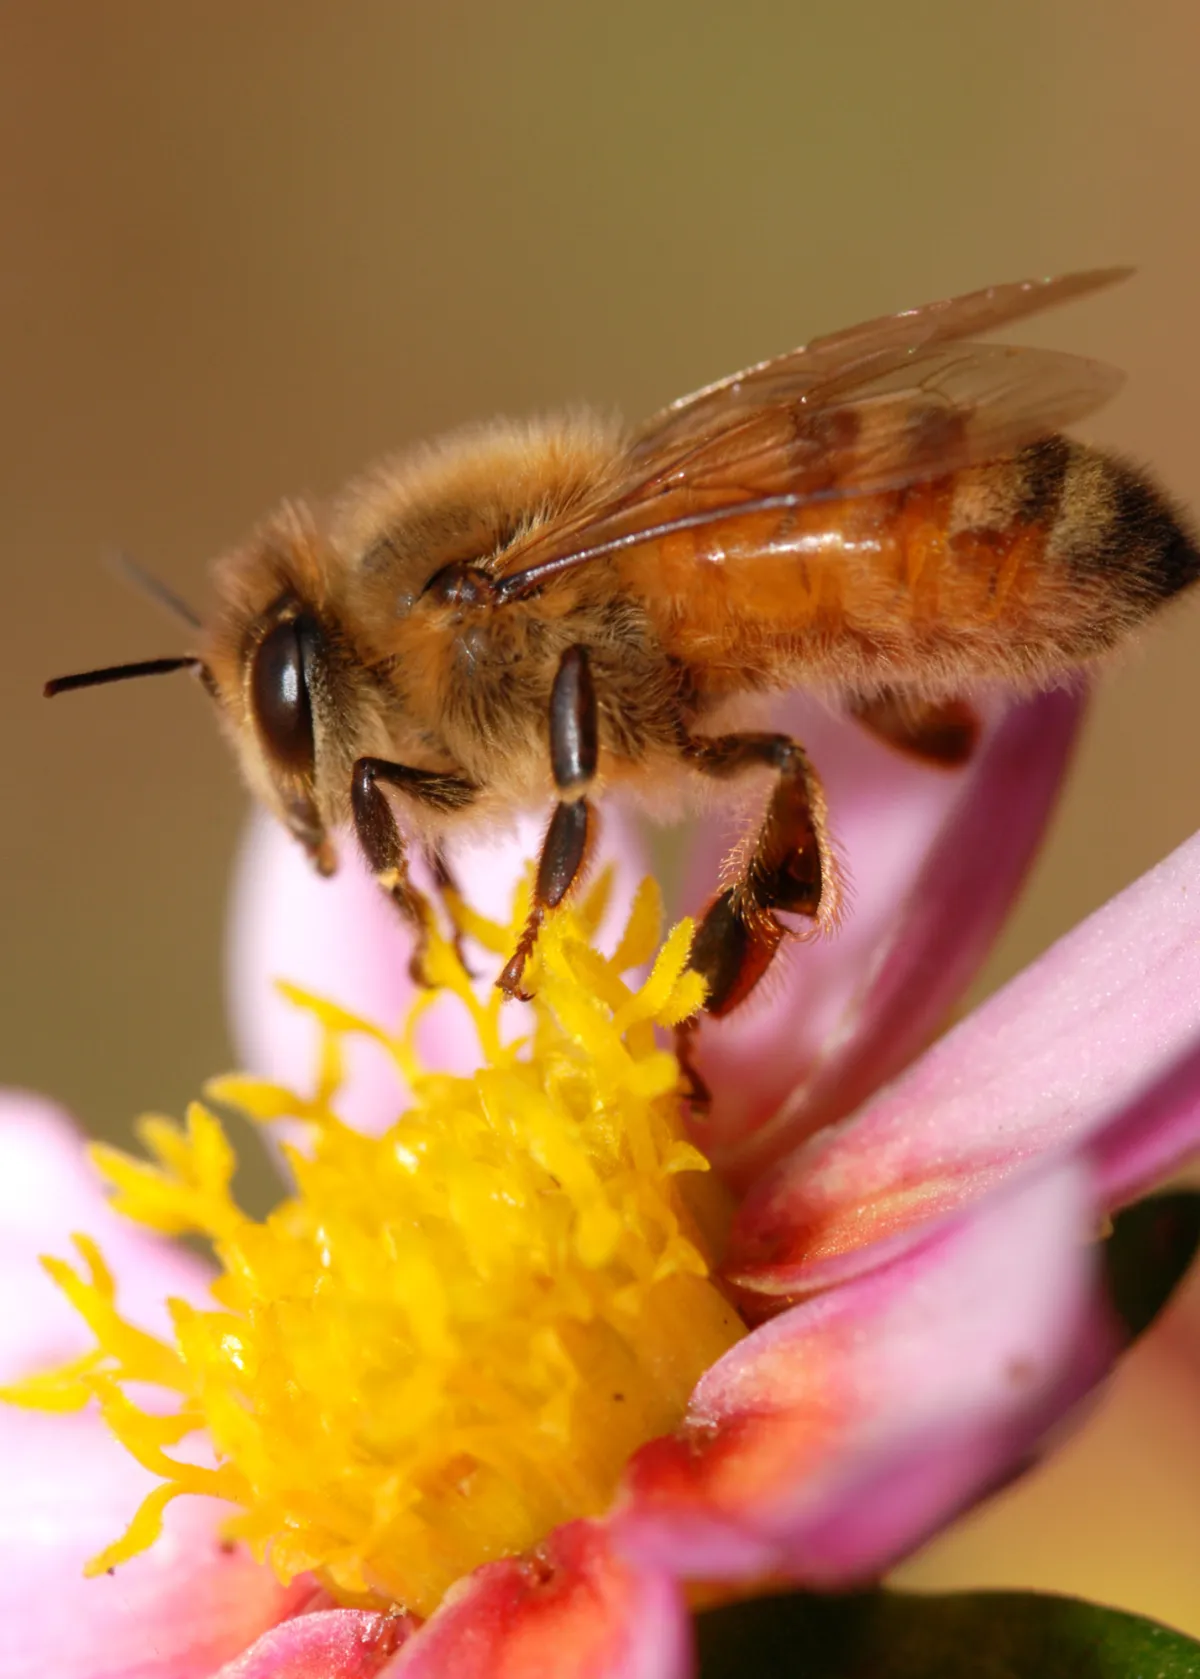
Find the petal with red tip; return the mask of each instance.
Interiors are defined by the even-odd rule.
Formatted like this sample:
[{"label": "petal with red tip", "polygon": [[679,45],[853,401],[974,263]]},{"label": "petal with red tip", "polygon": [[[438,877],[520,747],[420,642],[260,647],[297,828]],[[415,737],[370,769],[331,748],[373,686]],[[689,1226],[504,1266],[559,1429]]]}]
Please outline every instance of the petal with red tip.
[{"label": "petal with red tip", "polygon": [[[276,980],[284,979],[336,1003],[376,1025],[392,1030],[401,1022],[416,992],[408,973],[412,935],[370,877],[354,842],[343,838],[338,871],[332,879],[317,878],[297,846],[276,823],[260,813],[248,830],[234,886],[229,950],[229,990],[236,1045],[241,1063],[251,1072],[291,1087],[310,1076],[316,1060],[315,1022],[277,994]],[[472,908],[507,922],[516,883],[539,847],[545,821],[526,816],[511,832],[457,847],[452,856],[457,878]],[[337,1104],[342,1118],[364,1130],[378,1132],[394,1121],[408,1099],[395,1065],[382,1047],[362,1038],[348,1045],[348,1077]],[[421,1023],[419,1043],[428,1064],[444,1071],[469,1071],[477,1061],[477,1046],[453,1000],[438,1000]],[[606,812],[596,867],[612,862],[616,869],[613,910],[626,906],[646,867],[645,853],[628,820],[616,809]],[[428,885],[421,858],[413,857],[413,878]]]},{"label": "petal with red tip", "polygon": [[791,1309],[760,1328],[711,1368],[697,1386],[680,1434],[651,1443],[631,1461],[625,1495],[613,1518],[617,1540],[637,1561],[697,1578],[784,1576],[810,1587],[838,1587],[870,1580],[1023,1465],[1049,1427],[1101,1376],[1117,1346],[1090,1244],[1091,1180],[1082,1168],[1058,1167],[990,1200],[893,1264]]},{"label": "petal with red tip", "polygon": [[334,1609],[300,1615],[267,1632],[238,1658],[223,1667],[212,1679],[372,1679],[409,1636],[414,1624],[408,1618],[350,1609]]},{"label": "petal with red tip", "polygon": [[[850,1110],[924,1046],[970,981],[1010,908],[1051,813],[1078,729],[1083,696],[1059,691],[1003,707],[993,704],[973,763],[958,771],[925,766],[870,738],[860,726],[832,717],[811,702],[793,700],[779,722],[805,745],[826,786],[832,829],[851,884],[844,922],[832,939],[785,943],[761,995],[727,1021],[708,1024],[699,1044],[698,1063],[714,1094],[714,1107],[701,1142],[724,1171],[743,1183],[802,1137]],[[710,825],[699,842],[689,877],[695,902],[711,893],[718,867],[720,834]]]},{"label": "petal with red tip", "polygon": [[485,1565],[453,1589],[437,1612],[386,1669],[386,1679],[600,1679],[685,1679],[691,1670],[688,1622],[680,1595],[668,1578],[654,1569],[631,1569],[613,1550],[603,1526],[580,1522],[558,1529],[535,1555]]},{"label": "petal with red tip", "polygon": [[931,1049],[916,1065],[851,1119],[804,1144],[750,1192],[735,1221],[727,1270],[748,1291],[785,1296],[827,1287],[895,1254],[930,1220],[960,1208],[1048,1152],[1085,1147],[1096,1161],[1110,1205],[1131,1198],[1200,1146],[1200,836],[1195,837],[1074,930]]}]

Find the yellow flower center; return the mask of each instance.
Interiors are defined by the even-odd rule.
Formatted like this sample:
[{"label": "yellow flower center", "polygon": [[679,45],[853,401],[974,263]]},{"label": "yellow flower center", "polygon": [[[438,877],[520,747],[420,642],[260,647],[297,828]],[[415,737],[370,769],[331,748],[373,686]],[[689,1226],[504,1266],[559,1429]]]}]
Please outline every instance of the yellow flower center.
[{"label": "yellow flower center", "polygon": [[[289,993],[320,1022],[323,1046],[317,1092],[311,1099],[244,1077],[217,1080],[210,1093],[266,1122],[297,1115],[306,1122],[307,1146],[285,1149],[297,1190],[261,1223],[243,1214],[230,1193],[235,1156],[214,1114],[195,1104],[184,1128],[154,1117],[139,1127],[153,1164],[99,1146],[94,1152],[123,1213],[159,1231],[207,1235],[221,1267],[209,1311],[172,1300],[173,1346],[133,1328],[118,1313],[112,1281],[93,1243],[78,1237],[85,1273],[52,1259],[47,1266],[89,1322],[98,1347],[63,1371],[8,1390],[20,1402],[71,1408],[97,1398],[116,1436],[161,1479],[122,1538],[89,1565],[103,1570],[153,1542],[167,1501],[183,1492],[214,1494],[242,1507],[226,1528],[287,1578],[312,1569],[344,1602],[395,1603],[427,1615],[454,1581],[485,1560],[527,1549],[562,1520],[603,1511],[633,1450],[677,1424],[698,1374],[744,1333],[739,1318],[708,1276],[719,1220],[704,1159],[680,1134],[679,1067],[654,1030],[684,1019],[702,1001],[701,981],[685,967],[691,927],[676,927],[640,987],[623,977],[651,959],[661,923],[657,892],[647,881],[612,959],[590,946],[603,894],[552,918],[539,939],[531,1033],[510,1043],[495,992],[481,1002],[449,943],[436,942],[430,961],[440,988],[456,995],[477,1033],[484,1065],[469,1078],[422,1071],[413,1043],[423,998],[398,1039],[315,998]],[[365,1137],[340,1123],[334,1109],[347,1036],[369,1034],[396,1057],[414,1104],[381,1138]],[[198,1430],[208,1435],[217,1464],[181,1462],[168,1449]],[[469,932],[495,950],[507,949],[513,933],[463,912]],[[174,1405],[143,1406],[128,1388],[146,1382],[168,1391]]]}]

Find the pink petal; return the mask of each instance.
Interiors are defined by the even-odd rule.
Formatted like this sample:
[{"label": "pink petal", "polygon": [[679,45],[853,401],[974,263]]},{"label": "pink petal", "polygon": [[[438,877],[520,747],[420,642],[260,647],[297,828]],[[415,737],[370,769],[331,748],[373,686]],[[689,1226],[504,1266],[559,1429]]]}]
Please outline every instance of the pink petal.
[{"label": "pink petal", "polygon": [[386,1668],[386,1679],[685,1679],[690,1670],[688,1621],[680,1595],[664,1574],[651,1570],[632,1570],[616,1556],[602,1527],[581,1521],[557,1530],[534,1556],[487,1564],[455,1587],[434,1616]]},{"label": "pink petal", "polygon": [[0,1380],[8,1380],[61,1362],[83,1351],[90,1339],[80,1319],[37,1262],[42,1252],[71,1258],[70,1236],[76,1230],[97,1237],[119,1281],[122,1309],[145,1327],[165,1331],[169,1324],[163,1302],[168,1293],[199,1300],[206,1294],[207,1269],[195,1257],[132,1226],[108,1209],[99,1179],[86,1159],[81,1138],[62,1111],[40,1097],[18,1093],[0,1093]]},{"label": "pink petal", "polygon": [[736,1219],[727,1269],[742,1287],[770,1295],[794,1295],[838,1282],[899,1251],[931,1219],[963,1206],[1049,1151],[1089,1146],[1110,1203],[1130,1198],[1200,1145],[1200,836],[1195,837],[1086,921],[938,1043],[910,1071],[851,1119],[804,1144],[749,1194]]},{"label": "pink petal", "polygon": [[268,1631],[240,1656],[222,1668],[212,1679],[372,1679],[410,1634],[414,1623],[402,1615],[393,1616],[352,1609],[333,1609],[300,1615]]},{"label": "pink petal", "polygon": [[10,1679],[204,1679],[287,1612],[290,1596],[269,1571],[256,1565],[243,1550],[225,1552],[216,1530],[227,1508],[208,1499],[181,1498],[168,1508],[164,1535],[150,1551],[107,1576],[84,1580],[83,1564],[121,1533],[142,1497],[155,1482],[112,1438],[96,1413],[45,1415],[0,1407],[0,1672]]},{"label": "pink petal", "polygon": [[1115,1120],[1095,1135],[1088,1152],[1095,1169],[1106,1206],[1114,1208],[1130,1203],[1176,1170],[1200,1149],[1200,1041],[1194,1042],[1162,1076],[1153,1080]]},{"label": "pink petal", "polygon": [[[260,813],[248,832],[235,880],[229,962],[229,986],[237,1052],[243,1065],[260,1076],[302,1088],[310,1083],[315,1063],[315,1030],[312,1021],[278,995],[275,980],[285,978],[389,1030],[400,1024],[415,994],[407,972],[411,940],[400,919],[376,887],[351,839],[341,842],[339,871],[331,880],[318,879],[293,841],[273,822]],[[509,833],[456,848],[452,863],[473,908],[506,921],[515,884],[540,845],[545,818],[526,817]],[[349,1046],[349,1074],[338,1106],[343,1118],[365,1130],[380,1131],[401,1113],[407,1097],[393,1063],[381,1047],[360,1039]],[[608,924],[617,925],[647,864],[629,821],[613,808],[605,811],[598,865],[613,862],[617,872]],[[443,1070],[468,1070],[475,1062],[475,1045],[457,1006],[438,1003],[423,1022],[421,1046],[428,1063]],[[422,861],[414,857],[413,877],[427,885]],[[491,957],[477,961],[479,969],[496,962]]]},{"label": "pink petal", "polygon": [[[971,767],[959,772],[920,765],[808,702],[793,699],[780,723],[804,742],[827,787],[832,827],[852,885],[844,923],[832,939],[786,944],[759,999],[726,1021],[710,1023],[701,1036],[698,1060],[716,1099],[702,1142],[726,1174],[743,1183],[812,1131],[847,1112],[923,1047],[975,973],[1019,888],[1051,812],[1084,708],[1081,695],[1057,692],[1003,708],[994,703],[981,746]],[[689,875],[691,901],[702,902],[716,881],[722,835],[708,830]]]},{"label": "pink petal", "polygon": [[996,1197],[896,1263],[776,1317],[731,1351],[699,1381],[679,1436],[654,1442],[632,1460],[625,1501],[613,1519],[618,1541],[637,1561],[697,1578],[783,1576],[810,1587],[840,1587],[870,1580],[1023,1465],[1047,1429],[1100,1377],[1115,1347],[1089,1244],[1093,1187],[1085,1170],[1063,1166]]}]

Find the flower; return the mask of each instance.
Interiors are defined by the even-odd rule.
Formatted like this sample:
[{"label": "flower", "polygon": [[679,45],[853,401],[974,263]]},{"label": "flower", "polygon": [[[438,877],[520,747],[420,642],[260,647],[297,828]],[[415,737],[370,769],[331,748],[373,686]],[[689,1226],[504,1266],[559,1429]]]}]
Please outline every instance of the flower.
[{"label": "flower", "polygon": [[[745,1591],[764,1578],[828,1587],[870,1580],[1031,1458],[1049,1430],[1107,1370],[1119,1342],[1095,1265],[1094,1239],[1107,1212],[1171,1169],[1200,1138],[1200,839],[1192,840],[921,1055],[965,983],[1008,905],[1049,810],[1077,723],[1078,701],[1060,693],[995,712],[976,765],[958,777],[905,764],[842,725],[810,716],[798,729],[830,784],[831,803],[858,890],[854,914],[836,943],[795,947],[765,1004],[703,1033],[703,1070],[716,1098],[698,1140],[740,1197],[720,1266],[748,1328],[700,1374],[676,1423],[631,1452],[607,1509],[582,1508],[522,1555],[486,1562],[456,1580],[424,1625],[357,1607],[305,1604],[246,1556],[217,1543],[221,1510],[184,1500],[167,1512],[167,1544],[86,1586],[70,1580],[78,1611],[60,1613],[65,1575],[121,1528],[138,1473],[115,1457],[92,1412],[0,1420],[5,1456],[24,1426],[29,1503],[8,1540],[18,1588],[0,1624],[22,1630],[13,1673],[152,1676],[304,1674],[654,1676],[688,1673],[687,1583],[723,1581]],[[267,983],[279,970],[365,1018],[390,1023],[406,1002],[403,951],[368,886],[351,868],[332,886],[311,885],[267,831],[256,836],[240,895],[234,986],[248,1062],[263,1079],[295,1083],[297,1065],[314,1063],[313,1018],[286,1014]],[[18,1194],[23,1253],[69,1223],[97,1227],[68,1144],[46,1116],[17,1106],[16,1140],[0,1129],[0,1146],[45,1188]],[[396,1066],[366,1034],[350,1059],[344,1106],[364,1132],[391,1126],[403,1103]],[[200,1268],[140,1235],[113,1235],[107,1214],[101,1242],[120,1280],[176,1268],[170,1291],[196,1301]],[[69,1347],[57,1307],[18,1312],[6,1370],[29,1369]],[[425,1064],[466,1072],[464,1037],[439,1003],[415,1033]],[[473,902],[515,870],[474,856],[461,865]],[[642,874],[636,839],[615,820],[610,844],[625,882]],[[55,1495],[40,1555],[29,1547],[36,1486]],[[682,1246],[708,1263],[686,1203],[669,1200]],[[79,1297],[101,1314],[107,1285],[99,1269]],[[698,1166],[686,1146],[663,1138],[660,1161]],[[201,1122],[189,1160],[220,1155]],[[719,840],[706,832],[697,847],[708,882]],[[680,976],[664,956],[657,971],[664,1000]],[[177,1434],[165,1417],[150,1462]]]}]

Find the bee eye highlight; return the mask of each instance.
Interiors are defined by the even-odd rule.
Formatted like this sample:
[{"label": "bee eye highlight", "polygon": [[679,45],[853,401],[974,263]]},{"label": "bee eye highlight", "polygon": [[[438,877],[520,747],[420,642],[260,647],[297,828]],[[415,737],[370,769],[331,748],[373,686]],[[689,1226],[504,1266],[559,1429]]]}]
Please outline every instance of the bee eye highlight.
[{"label": "bee eye highlight", "polygon": [[251,697],[257,725],[270,752],[282,767],[301,775],[312,775],[315,757],[314,731],[308,676],[320,634],[315,624],[308,618],[300,617],[277,623],[262,640],[255,651],[251,676]]}]

